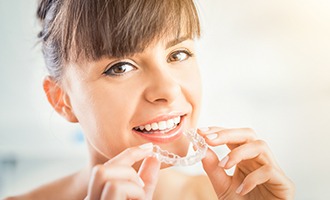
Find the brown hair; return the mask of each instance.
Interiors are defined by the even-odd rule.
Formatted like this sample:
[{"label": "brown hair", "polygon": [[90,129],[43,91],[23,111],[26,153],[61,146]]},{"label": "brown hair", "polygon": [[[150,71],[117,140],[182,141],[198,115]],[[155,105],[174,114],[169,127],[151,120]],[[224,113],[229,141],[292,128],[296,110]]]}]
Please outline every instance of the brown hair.
[{"label": "brown hair", "polygon": [[104,56],[118,57],[122,57],[143,51],[152,42],[169,34],[173,35],[177,39],[182,36],[186,36],[192,39],[200,36],[200,26],[197,12],[193,0],[41,0],[38,8],[37,15],[42,24],[42,29],[38,36],[42,42],[42,49],[48,71],[56,80],[60,80],[63,70],[63,66],[69,62],[76,62],[80,59],[93,60],[97,60]]}]

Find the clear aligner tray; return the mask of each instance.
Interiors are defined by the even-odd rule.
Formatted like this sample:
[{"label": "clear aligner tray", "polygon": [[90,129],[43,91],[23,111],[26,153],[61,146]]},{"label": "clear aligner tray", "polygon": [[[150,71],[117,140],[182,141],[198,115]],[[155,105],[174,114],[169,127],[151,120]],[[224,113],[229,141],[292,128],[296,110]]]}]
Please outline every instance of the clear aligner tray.
[{"label": "clear aligner tray", "polygon": [[190,129],[185,131],[184,131],[183,135],[184,134],[192,144],[195,150],[193,154],[182,157],[173,153],[171,153],[166,150],[161,149],[158,145],[154,145],[153,148],[153,156],[157,158],[160,161],[167,164],[178,166],[185,166],[192,165],[202,160],[205,156],[207,149],[207,145],[204,139],[204,138],[197,134],[196,130],[194,129]]}]

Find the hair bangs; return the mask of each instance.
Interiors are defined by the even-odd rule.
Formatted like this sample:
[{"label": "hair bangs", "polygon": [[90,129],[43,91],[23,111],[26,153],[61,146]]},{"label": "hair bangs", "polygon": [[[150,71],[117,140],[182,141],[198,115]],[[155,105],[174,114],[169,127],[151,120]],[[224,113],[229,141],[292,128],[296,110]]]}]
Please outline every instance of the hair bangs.
[{"label": "hair bangs", "polygon": [[64,24],[61,24],[62,32],[61,40],[63,57],[66,62],[73,61],[77,61],[78,59],[97,60],[104,56],[113,57],[123,57],[135,54],[141,52],[149,45],[156,40],[167,37],[178,39],[181,37],[187,37],[192,39],[200,36],[200,26],[197,12],[192,0],[164,0],[160,1],[150,0],[110,0],[88,1],[67,1],[66,12],[66,19]]}]

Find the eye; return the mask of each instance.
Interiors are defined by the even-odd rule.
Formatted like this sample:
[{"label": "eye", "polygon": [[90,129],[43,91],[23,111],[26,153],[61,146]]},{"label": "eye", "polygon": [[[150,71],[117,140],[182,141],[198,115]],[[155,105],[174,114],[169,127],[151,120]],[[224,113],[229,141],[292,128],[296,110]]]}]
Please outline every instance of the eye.
[{"label": "eye", "polygon": [[125,74],[131,71],[136,69],[136,67],[130,63],[128,62],[119,62],[114,64],[104,72],[105,75],[114,76],[120,76]]},{"label": "eye", "polygon": [[188,58],[193,56],[193,55],[190,51],[186,50],[177,50],[179,51],[172,52],[168,57],[167,62],[180,62],[188,59]]}]

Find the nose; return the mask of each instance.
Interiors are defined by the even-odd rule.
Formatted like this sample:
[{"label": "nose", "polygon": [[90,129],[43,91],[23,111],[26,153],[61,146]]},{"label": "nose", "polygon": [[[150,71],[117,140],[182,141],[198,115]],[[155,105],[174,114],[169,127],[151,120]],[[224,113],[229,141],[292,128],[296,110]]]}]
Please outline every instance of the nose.
[{"label": "nose", "polygon": [[145,98],[150,102],[154,104],[171,104],[175,99],[179,97],[181,90],[180,84],[179,83],[171,72],[167,70],[157,70],[149,74],[149,78],[148,85],[145,91]]}]

